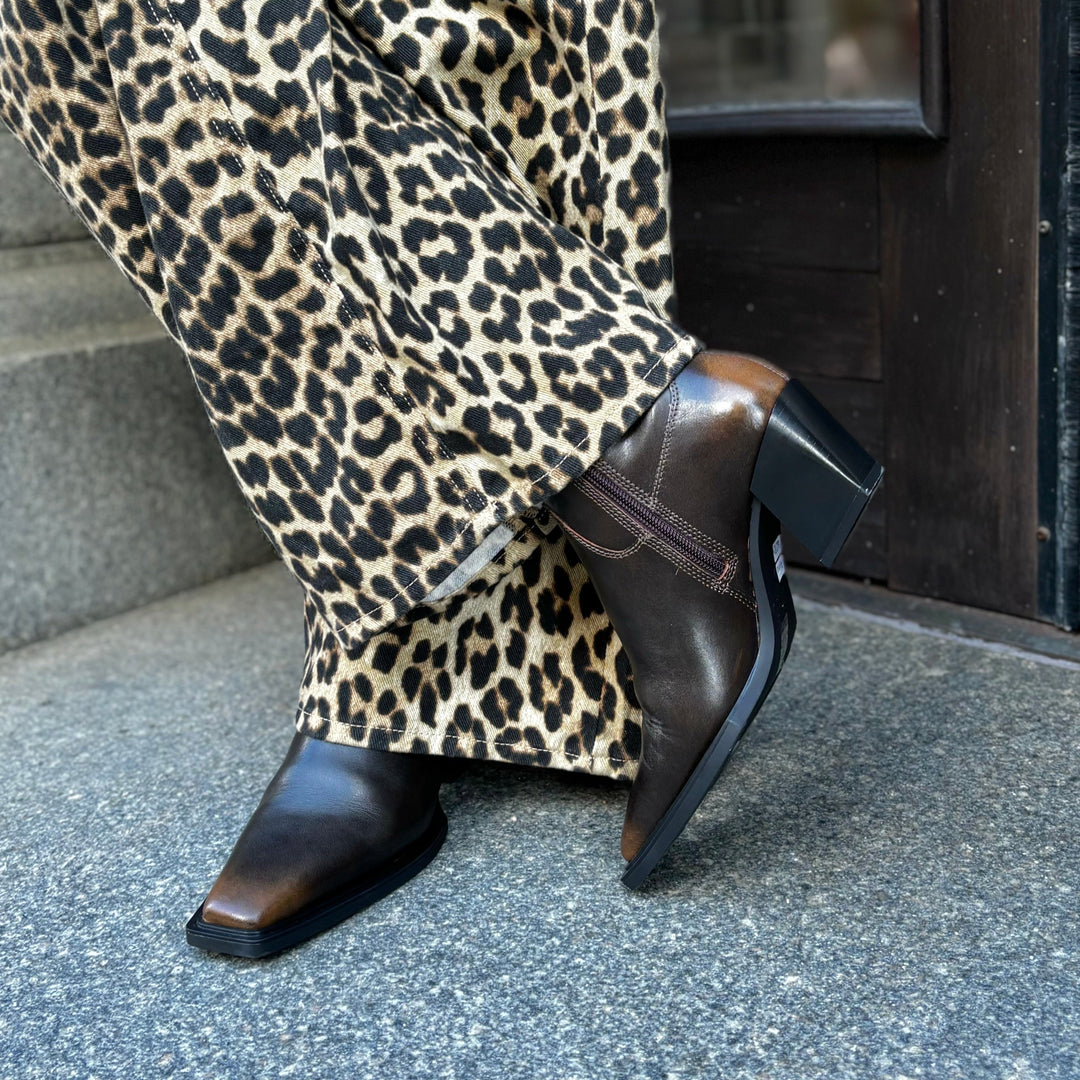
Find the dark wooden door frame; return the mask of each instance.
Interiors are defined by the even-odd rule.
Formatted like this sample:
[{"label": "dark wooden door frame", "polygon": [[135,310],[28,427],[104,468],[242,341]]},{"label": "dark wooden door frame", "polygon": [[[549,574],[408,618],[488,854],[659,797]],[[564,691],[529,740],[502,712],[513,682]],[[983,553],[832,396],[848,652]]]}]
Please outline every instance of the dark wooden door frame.
[{"label": "dark wooden door frame", "polygon": [[1067,629],[1080,627],[1080,335],[1080,292],[1073,280],[1080,265],[1080,182],[1076,161],[1080,137],[1080,0],[1041,0],[1042,109],[1040,167],[1039,348],[1039,509],[1040,531],[1038,582],[1040,615]]}]

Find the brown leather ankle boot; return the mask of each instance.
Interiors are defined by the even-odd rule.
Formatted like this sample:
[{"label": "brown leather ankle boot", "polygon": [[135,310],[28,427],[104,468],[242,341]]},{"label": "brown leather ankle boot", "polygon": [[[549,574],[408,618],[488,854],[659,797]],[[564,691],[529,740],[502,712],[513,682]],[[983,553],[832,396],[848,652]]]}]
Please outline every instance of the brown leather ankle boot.
[{"label": "brown leather ankle boot", "polygon": [[447,823],[437,798],[445,773],[442,759],[417,754],[382,752],[324,742],[298,733],[208,896],[187,925],[187,942],[209,951],[248,957],[266,956],[304,941],[390,893],[422,870],[434,858],[446,837]]},{"label": "brown leather ankle boot", "polygon": [[632,888],[641,883],[691,817],[769,692],[789,649],[796,621],[779,541],[779,518],[824,562],[830,565],[880,480],[883,471],[800,385],[757,358],[706,350],[699,352],[626,436],[578,479],[547,502],[586,568],[630,660],[636,693],[644,713],[642,756],[631,791],[623,830],[622,853],[630,863],[622,881]]}]

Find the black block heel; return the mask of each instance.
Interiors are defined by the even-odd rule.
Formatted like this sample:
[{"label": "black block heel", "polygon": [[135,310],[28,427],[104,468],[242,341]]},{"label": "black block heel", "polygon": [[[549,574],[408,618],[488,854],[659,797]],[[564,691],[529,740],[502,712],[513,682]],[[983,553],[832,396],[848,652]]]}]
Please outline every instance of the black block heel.
[{"label": "black block heel", "polygon": [[777,398],[763,438],[751,483],[751,492],[826,566],[831,566],[882,478],[884,470],[801,384],[792,379]]}]

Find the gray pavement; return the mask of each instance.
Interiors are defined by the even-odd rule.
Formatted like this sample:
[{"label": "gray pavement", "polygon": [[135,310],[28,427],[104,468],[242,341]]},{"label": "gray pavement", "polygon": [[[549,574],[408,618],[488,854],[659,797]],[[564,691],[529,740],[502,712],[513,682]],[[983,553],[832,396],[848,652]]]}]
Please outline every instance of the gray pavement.
[{"label": "gray pavement", "polygon": [[1080,665],[1034,659],[807,603],[789,666],[736,759],[648,888],[630,895],[619,884],[618,838],[626,789],[604,782],[491,764],[475,769],[445,793],[452,831],[439,859],[401,891],[328,934],[267,963],[214,958],[185,946],[182,925],[207,888],[288,744],[303,643],[299,593],[276,564],[233,577],[0,657],[0,788],[4,818],[0,849],[0,1076],[20,1078],[162,1077],[643,1078],[1059,1078],[1080,1076],[1080,917],[1077,912],[1080,811]]}]

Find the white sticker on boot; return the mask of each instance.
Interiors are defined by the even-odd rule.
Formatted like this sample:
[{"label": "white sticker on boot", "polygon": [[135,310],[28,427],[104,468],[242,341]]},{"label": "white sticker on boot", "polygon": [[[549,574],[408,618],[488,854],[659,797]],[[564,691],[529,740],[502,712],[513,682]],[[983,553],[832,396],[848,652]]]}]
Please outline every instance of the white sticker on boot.
[{"label": "white sticker on boot", "polygon": [[772,550],[778,580],[782,580],[786,571],[786,567],[782,549],[781,537],[778,535],[774,542]]}]

